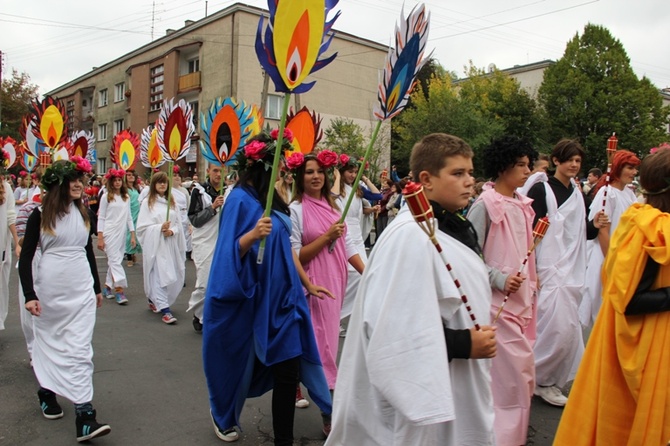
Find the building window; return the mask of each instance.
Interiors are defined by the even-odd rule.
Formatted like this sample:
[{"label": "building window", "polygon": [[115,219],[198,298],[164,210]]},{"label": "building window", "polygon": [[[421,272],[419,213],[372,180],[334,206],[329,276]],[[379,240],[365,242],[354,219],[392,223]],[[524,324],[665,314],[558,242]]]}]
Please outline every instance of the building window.
[{"label": "building window", "polygon": [[101,141],[107,140],[107,124],[105,123],[103,124],[99,124],[98,127],[98,140]]},{"label": "building window", "polygon": [[154,111],[162,109],[163,94],[164,72],[164,65],[160,65],[155,67],[150,70],[150,111]]},{"label": "building window", "polygon": [[188,73],[192,73],[200,71],[199,66],[199,58],[194,58],[196,59],[189,60],[188,63]]},{"label": "building window", "polygon": [[280,117],[282,103],[283,97],[276,95],[268,95],[266,109],[265,114],[265,118],[278,120]]},{"label": "building window", "polygon": [[114,120],[114,134],[117,134],[123,130],[124,130],[125,126],[124,119]]},{"label": "building window", "polygon": [[114,100],[115,102],[119,102],[124,100],[125,90],[125,83],[123,82],[115,85],[115,95]]},{"label": "building window", "polygon": [[99,174],[105,174],[107,170],[106,165],[106,158],[98,158],[97,161],[96,166],[98,175]]},{"label": "building window", "polygon": [[199,128],[198,129],[199,117],[199,105],[198,101],[194,101],[189,103],[192,109],[192,118],[195,129],[195,132],[198,132]]},{"label": "building window", "polygon": [[107,89],[103,89],[99,91],[99,102],[98,107],[103,107],[108,105],[108,91]]}]

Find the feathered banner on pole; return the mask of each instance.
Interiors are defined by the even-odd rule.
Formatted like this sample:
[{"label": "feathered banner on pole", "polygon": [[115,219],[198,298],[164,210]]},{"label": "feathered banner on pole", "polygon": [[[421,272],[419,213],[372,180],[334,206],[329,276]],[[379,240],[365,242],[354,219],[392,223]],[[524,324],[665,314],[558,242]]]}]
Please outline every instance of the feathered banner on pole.
[{"label": "feathered banner on pole", "polygon": [[51,153],[55,152],[65,137],[65,131],[67,123],[67,114],[62,102],[50,96],[46,96],[42,101],[33,101],[31,105],[31,112],[33,115],[33,122],[32,133],[38,138],[48,147]]},{"label": "feathered banner on pole", "polygon": [[238,149],[244,146],[249,138],[255,135],[253,126],[254,120],[253,109],[243,101],[238,103],[235,99],[230,97],[224,99],[218,98],[213,101],[208,111],[201,114],[200,126],[203,133],[199,142],[202,154],[209,163],[222,166],[231,159]]},{"label": "feathered banner on pole", "polygon": [[92,132],[88,131],[80,130],[81,131],[74,132],[70,135],[69,139],[71,143],[71,149],[70,156],[79,156],[83,158],[88,159],[89,151],[94,150],[95,146],[95,138]]},{"label": "feathered banner on pole", "polygon": [[[308,75],[325,67],[335,59],[337,53],[325,58],[320,58],[328,49],[335,34],[328,35],[340,14],[339,12],[328,22],[327,17],[339,0],[268,0],[269,24],[264,30],[264,16],[260,19],[257,31],[255,47],[257,56],[266,73],[272,80],[275,86],[275,91],[285,93],[280,119],[276,149],[264,213],[264,217],[269,217],[275,191],[274,184],[277,177],[285,124],[291,93],[305,93],[313,87],[316,81],[304,83]],[[256,261],[262,264],[266,240],[262,239]]]},{"label": "feathered banner on pole", "polygon": [[32,173],[36,168],[39,164],[38,158],[32,154],[27,150],[25,141],[19,145],[19,155],[21,165],[28,173]]},{"label": "feathered banner on pole", "polygon": [[33,131],[34,123],[34,115],[30,114],[26,114],[23,118],[19,131],[26,144],[25,150],[34,156],[39,156],[43,152],[49,150],[41,139],[42,138],[37,137]]},{"label": "feathered banner on pole", "polygon": [[[424,4],[414,6],[406,20],[402,11],[399,25],[396,25],[395,36],[395,47],[389,49],[387,56],[383,75],[378,90],[378,103],[374,108],[373,114],[378,120],[363,158],[360,166],[366,166],[379,131],[383,122],[392,118],[401,112],[407,104],[409,97],[416,82],[416,75],[429,58],[424,56],[428,39],[429,25],[429,17]],[[343,223],[350,207],[364,170],[360,168],[345,206],[339,223]],[[334,241],[328,249],[332,252]]]},{"label": "feathered banner on pole", "polygon": [[0,150],[4,150],[7,155],[7,160],[5,160],[6,165],[4,167],[7,169],[12,168],[16,164],[18,160],[17,153],[17,148],[16,141],[12,138],[8,136],[4,138],[0,138]]},{"label": "feathered banner on pole", "polygon": [[135,164],[137,151],[140,144],[140,139],[139,135],[129,130],[123,130],[114,136],[110,153],[110,157],[111,161],[125,171],[132,169]]},{"label": "feathered banner on pole", "polygon": [[140,148],[140,159],[143,165],[151,170],[151,172],[166,162],[165,158],[157,143],[157,128],[146,127],[142,132]]},{"label": "feathered banner on pole", "polygon": [[191,138],[194,132],[194,127],[192,117],[192,109],[190,105],[182,99],[175,104],[173,99],[163,101],[163,107],[156,122],[156,126],[157,136],[156,140],[158,147],[167,161],[169,166],[168,170],[169,180],[168,195],[167,199],[168,203],[166,220],[169,220],[170,203],[172,187],[173,163],[186,156],[191,145]]},{"label": "feathered banner on pole", "polygon": [[320,128],[322,120],[319,114],[310,110],[305,106],[296,113],[290,112],[287,117],[286,128],[292,131],[294,138],[292,143],[294,150],[284,154],[286,158],[297,151],[305,155],[312,152],[323,136],[323,132]]}]

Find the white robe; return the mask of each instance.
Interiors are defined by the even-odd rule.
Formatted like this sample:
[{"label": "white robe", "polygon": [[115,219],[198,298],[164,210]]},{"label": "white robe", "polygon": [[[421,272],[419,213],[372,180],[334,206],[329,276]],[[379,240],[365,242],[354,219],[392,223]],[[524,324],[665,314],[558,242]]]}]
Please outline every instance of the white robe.
[{"label": "white robe", "polygon": [[97,228],[99,233],[103,233],[103,237],[105,245],[105,252],[108,262],[108,268],[104,285],[114,290],[115,287],[127,288],[128,284],[125,271],[123,267],[123,261],[125,250],[127,232],[135,231],[130,208],[130,198],[124,201],[119,195],[115,195],[114,200],[110,202],[108,200],[108,194],[104,194],[101,198],[98,214]]},{"label": "white robe", "polygon": [[185,248],[186,252],[192,252],[192,236],[190,227],[191,227],[188,217],[188,210],[190,206],[190,196],[185,188],[180,187],[178,188],[173,188],[172,192],[174,196],[175,202],[180,214],[182,229],[182,233],[184,234],[185,242]]},{"label": "white robe", "polygon": [[[382,234],[373,250],[367,267],[362,277],[339,366],[338,387],[335,393],[332,431],[326,442],[326,446],[485,445],[494,444],[493,423],[493,404],[490,384],[490,360],[454,360],[449,364],[442,321],[452,328],[459,329],[473,326],[456,287],[436,249],[413,219],[410,212],[405,207]],[[460,242],[438,231],[437,236],[462,284],[480,324],[489,324],[491,299],[487,270],[480,257]],[[402,251],[403,259],[399,260],[397,253]]]},{"label": "white robe", "polygon": [[[363,217],[363,203],[361,198],[357,196],[354,190],[354,197],[345,219],[348,233],[351,234],[351,239],[357,248],[357,250],[363,264],[367,264],[367,255],[362,232],[361,221]],[[348,273],[347,286],[340,317],[343,319],[350,315],[354,306],[354,302],[361,276],[359,272],[349,263],[347,269]],[[343,211],[350,193],[352,193],[352,187],[345,184],[345,197],[339,196],[337,199],[337,206]]]},{"label": "white robe", "polygon": [[[602,289],[601,272],[604,256],[597,238],[586,242],[586,250],[587,260],[584,295],[579,308],[580,322],[584,328],[591,328],[599,311],[602,301],[601,293]],[[609,231],[610,236],[613,234],[621,216],[637,199],[633,191],[626,187],[621,191],[608,185],[607,196],[605,212],[611,223]],[[589,211],[589,220],[593,220],[598,212],[603,209],[603,198],[606,187],[602,187],[594,198]]]},{"label": "white robe", "polygon": [[176,300],[184,285],[185,269],[185,244],[179,212],[171,208],[170,215],[170,229],[174,232],[174,236],[164,237],[161,231],[162,224],[166,221],[167,211],[167,200],[159,196],[151,209],[148,198],[142,202],[138,216],[136,233],[143,250],[144,289],[146,294],[159,310],[170,307]]},{"label": "white robe", "polygon": [[96,316],[96,299],[93,280],[85,249],[90,234],[77,208],[73,203],[67,214],[56,222],[55,236],[42,232],[39,239],[42,253],[38,268],[39,274],[33,274],[34,288],[42,309],[40,317],[33,317],[34,339],[32,357],[34,371],[40,385],[78,404],[89,402],[93,399],[93,350],[91,345]]},{"label": "white robe", "polygon": [[[534,347],[537,385],[562,387],[570,380],[574,378],[584,350],[581,326],[579,322],[578,310],[584,287],[586,264],[586,235],[584,202],[581,190],[575,189],[568,199],[558,209],[555,195],[546,181],[544,182],[546,200],[550,225],[545,236],[536,249],[537,274],[540,284],[537,303],[537,339]],[[579,187],[571,180],[574,188]]]},{"label": "white robe", "polygon": [[[196,270],[196,281],[195,288],[190,297],[187,311],[193,311],[194,316],[201,320],[203,316],[205,294],[209,277],[212,260],[218,236],[220,219],[222,208],[220,208],[215,216],[199,228],[193,226],[192,239],[192,257]],[[193,186],[199,190],[199,197],[202,201],[202,209],[206,208],[212,205],[212,201],[211,197],[204,189],[201,185],[197,183]]]},{"label": "white robe", "polygon": [[5,329],[4,323],[8,314],[9,296],[9,278],[11,269],[12,255],[12,238],[9,226],[15,223],[16,218],[15,201],[11,186],[5,180],[4,184],[5,194],[5,202],[0,207],[0,331]]}]

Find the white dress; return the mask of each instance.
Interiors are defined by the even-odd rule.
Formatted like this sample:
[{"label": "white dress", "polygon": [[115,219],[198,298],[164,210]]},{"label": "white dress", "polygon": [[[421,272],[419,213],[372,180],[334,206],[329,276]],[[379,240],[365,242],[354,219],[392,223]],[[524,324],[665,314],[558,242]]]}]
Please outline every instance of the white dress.
[{"label": "white dress", "polygon": [[583,337],[578,312],[584,287],[586,264],[586,236],[584,200],[581,192],[573,181],[574,192],[558,209],[555,196],[549,185],[544,182],[546,200],[550,225],[542,241],[536,249],[537,274],[540,285],[537,302],[537,339],[534,347],[537,385],[562,387],[574,377],[584,351]]},{"label": "white dress", "polygon": [[171,208],[170,215],[170,229],[174,232],[174,236],[166,237],[162,235],[161,228],[167,217],[167,200],[159,196],[151,209],[149,205],[149,197],[142,202],[138,217],[136,233],[143,250],[144,289],[146,294],[159,310],[170,307],[176,300],[184,285],[185,269],[185,244],[179,212]]},{"label": "white dress", "polygon": [[[361,221],[363,217],[363,203],[361,198],[354,193],[354,197],[345,219],[345,223],[352,242],[356,247],[358,253],[363,263],[367,264],[367,255],[363,238],[362,233]],[[348,273],[347,287],[341,311],[341,320],[350,315],[353,309],[354,301],[360,280],[361,274],[349,263],[347,267]],[[343,211],[350,193],[352,193],[352,186],[345,184],[345,195],[337,197],[337,204],[341,211]]]},{"label": "white dress", "polygon": [[104,194],[101,198],[99,207],[97,228],[99,233],[103,233],[103,237],[105,245],[105,251],[108,261],[108,268],[105,281],[105,285],[113,290],[115,287],[128,288],[127,280],[123,264],[123,259],[125,251],[127,232],[131,232],[135,230],[130,209],[130,200],[129,196],[125,201],[118,195],[114,195],[114,201],[108,202],[108,194]]},{"label": "white dress", "polygon": [[182,187],[179,188],[173,188],[172,192],[174,196],[176,204],[180,214],[182,227],[182,233],[184,234],[185,242],[185,248],[186,252],[192,252],[192,236],[190,228],[190,222],[188,218],[188,210],[190,206],[190,195],[186,189]]},{"label": "white dress", "polygon": [[12,238],[9,226],[15,223],[16,218],[15,201],[10,184],[4,181],[5,197],[5,202],[0,205],[0,331],[5,329],[4,323],[8,314],[9,296],[9,278],[11,269],[12,255]]},{"label": "white dress", "polygon": [[[587,260],[584,295],[579,308],[580,323],[587,329],[592,327],[600,308],[602,301],[601,293],[602,289],[601,272],[604,256],[597,238],[586,242],[586,250]],[[622,191],[608,185],[607,196],[605,212],[611,223],[609,231],[610,236],[613,234],[621,216],[636,200],[635,193],[626,186]],[[589,220],[593,220],[598,212],[603,209],[603,197],[605,193],[605,187],[601,187],[598,191],[590,207]]]},{"label": "white dress", "polygon": [[33,275],[34,289],[41,305],[41,316],[33,318],[34,338],[32,357],[33,368],[41,387],[49,389],[77,404],[89,402],[93,399],[93,350],[91,345],[96,316],[96,296],[94,290],[94,282],[87,259],[85,248],[89,238],[89,231],[75,205],[71,204],[69,212],[55,223],[55,236],[41,232],[40,243],[42,254],[38,267],[39,275]]},{"label": "white dress", "polygon": [[[493,422],[494,417],[490,375],[491,360],[454,359],[449,364],[442,322],[455,329],[471,328],[473,324],[460,298],[460,294],[435,248],[414,220],[408,209],[404,208],[380,236],[362,277],[339,366],[338,387],[335,393],[332,429],[325,446],[494,445]],[[486,267],[478,255],[458,241],[439,231],[436,235],[462,284],[480,324],[488,324],[491,295]],[[397,252],[403,252],[403,261],[399,261]]]}]

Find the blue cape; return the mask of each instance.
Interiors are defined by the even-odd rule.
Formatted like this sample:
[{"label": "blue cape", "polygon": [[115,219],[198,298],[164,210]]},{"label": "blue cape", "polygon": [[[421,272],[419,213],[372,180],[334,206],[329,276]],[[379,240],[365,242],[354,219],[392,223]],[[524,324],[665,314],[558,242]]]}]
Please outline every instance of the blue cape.
[{"label": "blue cape", "polygon": [[273,388],[273,378],[269,366],[297,357],[301,358],[300,379],[308,389],[311,397],[324,413],[330,414],[332,410],[331,398],[317,349],[306,299],[292,255],[290,218],[280,213],[272,211],[272,230],[267,239],[263,263],[259,265],[256,261],[260,243],[256,242],[244,257],[240,258],[239,239],[246,233],[253,229],[263,213],[263,208],[255,191],[251,187],[239,186],[233,189],[224,206],[206,294],[203,319],[203,361],[210,397],[210,405],[213,417],[222,430],[239,425],[239,418],[246,398],[260,396]]}]

